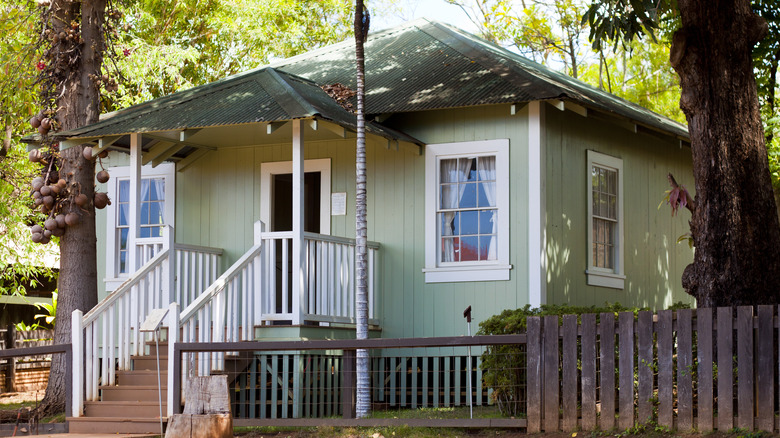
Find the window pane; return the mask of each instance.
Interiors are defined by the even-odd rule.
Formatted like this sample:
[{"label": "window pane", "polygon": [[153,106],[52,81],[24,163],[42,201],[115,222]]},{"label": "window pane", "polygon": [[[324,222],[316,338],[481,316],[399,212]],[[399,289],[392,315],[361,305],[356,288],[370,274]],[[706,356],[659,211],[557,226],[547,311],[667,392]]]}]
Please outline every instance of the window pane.
[{"label": "window pane", "polygon": [[141,201],[149,201],[149,179],[142,179],[141,184]]},{"label": "window pane", "polygon": [[457,159],[447,159],[445,160],[441,160],[440,165],[440,177],[442,183],[451,182],[458,182],[458,174]]},{"label": "window pane", "polygon": [[474,235],[478,233],[479,227],[478,221],[479,219],[479,211],[465,211],[460,214],[461,222],[461,230],[460,234],[465,235]]},{"label": "window pane", "polygon": [[140,230],[140,238],[145,238],[152,237],[151,234],[150,228],[148,227],[141,227]]},{"label": "window pane", "polygon": [[129,204],[124,203],[120,203],[118,211],[118,225],[123,226],[127,226],[129,223]]},{"label": "window pane", "polygon": [[450,209],[457,208],[458,193],[457,184],[447,184],[441,186],[441,209]]},{"label": "window pane", "polygon": [[151,228],[150,229],[150,237],[162,237],[162,227],[153,227]]},{"label": "window pane", "polygon": [[607,197],[606,195],[602,194],[600,194],[599,199],[599,211],[598,215],[604,217],[608,214]]},{"label": "window pane", "polygon": [[455,262],[459,261],[460,245],[460,239],[456,237],[454,238],[442,238],[442,262]]},{"label": "window pane", "polygon": [[150,224],[149,217],[149,208],[150,204],[148,202],[144,202],[141,204],[140,219],[140,224],[142,225],[146,225]]},{"label": "window pane", "polygon": [[119,183],[119,198],[118,202],[129,202],[129,180],[120,180]]},{"label": "window pane", "polygon": [[444,236],[450,236],[454,234],[454,223],[455,213],[451,213],[440,213],[441,235]]},{"label": "window pane", "polygon": [[478,261],[478,237],[474,236],[469,237],[461,237],[460,258],[461,261]]},{"label": "window pane", "polygon": [[122,273],[127,273],[127,251],[120,251],[119,256],[119,272]]},{"label": "window pane", "polygon": [[496,182],[488,182],[484,183],[479,183],[479,192],[478,207],[495,207],[496,195]]},{"label": "window pane", "polygon": [[497,231],[497,210],[485,210],[479,212],[479,234],[495,234]]},{"label": "window pane", "polygon": [[123,228],[119,230],[120,237],[120,241],[119,246],[120,246],[120,250],[124,250],[127,249],[127,245],[128,239],[129,229],[127,228]]},{"label": "window pane", "polygon": [[477,180],[476,163],[476,158],[461,158],[458,163],[459,169],[459,181],[464,182],[473,182]]},{"label": "window pane", "polygon": [[613,250],[614,252],[614,247],[610,245],[605,245],[605,249],[606,253],[605,258],[605,268],[612,269],[614,268],[614,257]]},{"label": "window pane", "polygon": [[161,201],[165,199],[165,192],[164,194],[165,187],[163,178],[155,178],[150,181],[151,182],[150,191],[150,201]]},{"label": "window pane", "polygon": [[477,165],[479,177],[479,181],[496,181],[496,175],[495,156],[487,156],[485,157],[479,157],[477,160]]},{"label": "window pane", "polygon": [[164,224],[163,217],[163,206],[162,202],[153,202],[149,204],[149,224]]},{"label": "window pane", "polygon": [[476,183],[468,183],[459,185],[460,191],[459,208],[473,208],[477,207],[476,190]]},{"label": "window pane", "polygon": [[480,236],[479,239],[480,244],[479,253],[479,260],[497,260],[496,249],[496,236]]},{"label": "window pane", "polygon": [[616,183],[617,176],[617,172],[613,171],[605,171],[607,174],[607,192],[611,194],[617,194]]}]

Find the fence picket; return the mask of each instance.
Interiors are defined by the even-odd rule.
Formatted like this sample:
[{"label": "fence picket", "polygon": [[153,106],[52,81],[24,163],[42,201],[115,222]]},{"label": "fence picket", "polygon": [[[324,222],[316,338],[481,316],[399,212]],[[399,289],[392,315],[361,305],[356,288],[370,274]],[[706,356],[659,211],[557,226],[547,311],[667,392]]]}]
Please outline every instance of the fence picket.
[{"label": "fence picket", "polygon": [[602,313],[600,319],[600,365],[599,369],[600,383],[601,414],[599,418],[599,427],[603,430],[608,430],[615,427],[615,339],[615,325],[613,313]]},{"label": "fence picket", "polygon": [[618,314],[619,366],[619,425],[620,429],[630,429],[634,424],[634,329],[633,324],[635,315],[631,312],[622,312]]},{"label": "fence picket", "polygon": [[563,422],[562,427],[564,431],[575,431],[577,427],[577,319],[577,315],[565,315],[563,318],[563,352],[562,367],[563,385],[562,389],[563,407]]},{"label": "fence picket", "polygon": [[582,407],[582,430],[594,430],[596,426],[596,314],[585,314],[581,316],[581,327],[582,333],[581,337],[582,363],[581,377]]},{"label": "fence picket", "polygon": [[713,333],[712,314],[712,308],[702,308],[697,310],[697,337],[698,369],[697,402],[697,428],[699,432],[708,432],[713,430],[713,364],[712,337]]},{"label": "fence picket", "polygon": [[758,308],[757,353],[756,368],[757,397],[758,416],[756,427],[760,430],[773,432],[774,426],[774,367],[773,363],[774,355],[774,348],[773,317],[774,310],[773,306],[767,305],[760,305]]},{"label": "fence picket", "polygon": [[717,347],[718,365],[717,388],[718,399],[717,400],[717,412],[718,430],[729,430],[733,428],[734,421],[733,408],[733,376],[732,371],[734,366],[733,361],[733,321],[732,308],[717,308]]},{"label": "fence picket", "polygon": [[673,414],[672,407],[673,401],[672,397],[673,375],[673,365],[672,363],[673,351],[672,310],[665,310],[658,312],[657,338],[658,364],[658,422],[660,426],[671,428],[673,427]]},{"label": "fence picket", "polygon": [[559,334],[558,315],[550,315],[543,318],[543,358],[544,364],[543,371],[544,375],[543,386],[544,390],[543,401],[544,431],[549,432],[558,431],[559,427]]},{"label": "fence picket", "polygon": [[541,375],[541,321],[540,317],[528,317],[527,322],[527,390],[528,394],[527,399],[527,433],[538,433],[541,429],[541,390],[542,386]]},{"label": "fence picket", "polygon": [[677,393],[678,418],[677,429],[683,431],[688,431],[693,429],[693,423],[692,419],[693,411],[693,400],[692,375],[693,371],[692,350],[692,309],[680,309],[677,313],[677,381],[678,395]]},{"label": "fence picket", "polygon": [[754,429],[754,397],[753,399],[754,383],[753,375],[754,369],[753,332],[753,310],[752,306],[742,306],[737,308],[737,388],[738,393],[737,414],[737,427],[751,431]]},{"label": "fence picket", "polygon": [[638,313],[637,332],[637,378],[638,382],[637,411],[637,420],[641,423],[647,423],[653,420],[653,404],[651,399],[653,398],[653,367],[654,363],[653,344],[653,314],[649,311],[642,311]]}]

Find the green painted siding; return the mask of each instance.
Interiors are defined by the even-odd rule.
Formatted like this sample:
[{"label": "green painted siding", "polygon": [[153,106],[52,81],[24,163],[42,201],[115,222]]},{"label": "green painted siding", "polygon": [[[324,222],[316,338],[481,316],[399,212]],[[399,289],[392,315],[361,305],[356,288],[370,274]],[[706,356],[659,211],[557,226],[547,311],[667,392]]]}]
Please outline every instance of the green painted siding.
[{"label": "green painted siding", "polygon": [[375,193],[376,225],[376,240],[382,243],[384,299],[383,337],[440,336],[465,334],[466,327],[461,311],[472,304],[475,324],[507,308],[517,308],[528,303],[527,265],[528,193],[527,160],[528,153],[527,110],[511,116],[509,104],[471,108],[394,115],[387,123],[429,144],[508,138],[510,142],[510,262],[513,267],[508,281],[445,283],[426,284],[422,270],[424,266],[424,204],[425,174],[424,157],[376,149],[368,155],[376,165],[369,170],[370,193]]},{"label": "green painted siding", "polygon": [[[668,188],[667,173],[671,172],[680,183],[692,190],[693,185],[690,149],[674,141],[631,131],[623,127],[590,117],[585,118],[568,111],[563,112],[546,105],[546,191],[548,276],[547,297],[549,303],[569,303],[577,305],[600,305],[606,302],[619,302],[625,305],[647,306],[658,310],[678,301],[692,302],[682,288],[680,279],[685,266],[692,262],[693,252],[686,243],[676,244],[677,238],[687,232],[690,214],[687,210],[672,218],[668,205],[657,208]],[[585,272],[590,254],[587,244],[587,192],[590,188],[586,154],[588,149],[623,159],[624,176],[623,199],[626,279],[624,290],[588,286]]]}]

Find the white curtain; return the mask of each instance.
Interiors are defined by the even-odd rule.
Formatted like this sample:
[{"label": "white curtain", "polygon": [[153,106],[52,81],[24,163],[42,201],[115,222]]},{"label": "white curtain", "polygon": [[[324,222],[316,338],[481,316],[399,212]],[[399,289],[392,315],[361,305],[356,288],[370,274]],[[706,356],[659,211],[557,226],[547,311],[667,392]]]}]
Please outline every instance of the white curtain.
[{"label": "white curtain", "polygon": [[152,218],[151,223],[156,223],[163,224],[165,223],[163,215],[164,215],[165,195],[165,180],[162,178],[157,178],[150,180],[153,182],[156,194],[157,194],[157,200],[162,201],[159,204],[159,212],[160,216],[157,218]]},{"label": "white curtain", "polygon": [[[481,183],[490,206],[496,206],[496,160],[494,156],[478,158],[478,171],[480,181],[494,181],[491,183]],[[495,235],[491,238],[488,250],[488,260],[497,260],[497,244],[496,240],[497,230],[497,211],[493,210],[491,219],[492,225],[492,234]]]},{"label": "white curtain", "polygon": [[[472,164],[472,159],[450,159],[441,161],[441,183],[450,182],[463,181],[467,180]],[[451,209],[458,208],[459,202],[465,191],[465,185],[461,184],[457,185],[458,191],[455,190],[455,185],[442,185],[442,209]],[[443,246],[442,262],[449,262],[456,261],[453,239],[444,239]],[[442,236],[449,236],[453,235],[453,223],[455,216],[455,212],[443,212],[443,218],[444,218],[441,232]]]}]

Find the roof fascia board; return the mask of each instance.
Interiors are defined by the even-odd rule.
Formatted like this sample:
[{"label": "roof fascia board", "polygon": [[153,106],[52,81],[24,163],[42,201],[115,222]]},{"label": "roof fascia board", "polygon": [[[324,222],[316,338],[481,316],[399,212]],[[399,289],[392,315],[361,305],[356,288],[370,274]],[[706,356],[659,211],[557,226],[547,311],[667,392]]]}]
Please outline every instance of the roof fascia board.
[{"label": "roof fascia board", "polygon": [[60,151],[66,150],[72,147],[77,146],[84,144],[88,144],[93,145],[97,143],[100,138],[98,137],[93,137],[89,138],[81,138],[60,140],[59,142],[60,146],[59,147]]},{"label": "roof fascia board", "polygon": [[119,135],[117,136],[112,136],[100,138],[98,141],[97,146],[93,147],[91,152],[93,158],[102,152],[106,150],[123,136]]},{"label": "roof fascia board", "polygon": [[573,112],[583,117],[588,117],[588,112],[587,108],[571,101],[554,99],[555,100],[548,100],[547,102],[554,107],[560,111],[568,110]]},{"label": "roof fascia board", "polygon": [[180,131],[179,136],[179,142],[185,142],[191,137],[201,131],[201,127],[196,129],[187,129]]},{"label": "roof fascia board", "polygon": [[[343,139],[347,138],[347,128],[337,124],[325,120],[319,119],[319,124],[321,127],[330,131],[339,137]],[[317,121],[318,119],[313,119]]]}]

